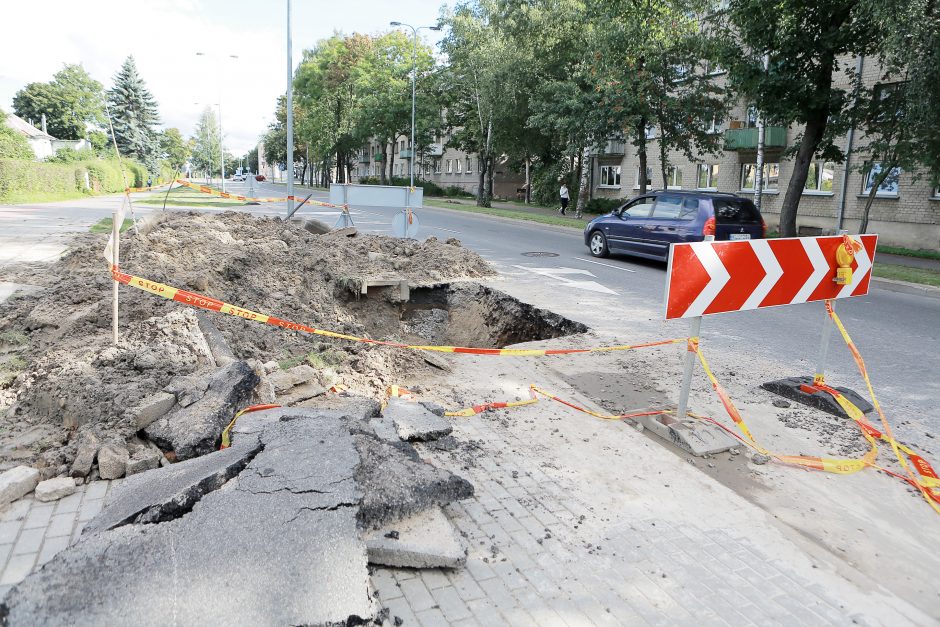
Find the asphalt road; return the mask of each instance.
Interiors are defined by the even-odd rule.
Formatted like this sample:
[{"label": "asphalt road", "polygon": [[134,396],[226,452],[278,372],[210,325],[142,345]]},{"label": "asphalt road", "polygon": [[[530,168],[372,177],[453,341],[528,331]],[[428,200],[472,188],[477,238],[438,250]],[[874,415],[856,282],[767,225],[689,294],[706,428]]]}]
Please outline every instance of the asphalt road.
[{"label": "asphalt road", "polygon": [[[666,264],[625,258],[592,259],[579,231],[533,223],[510,220],[461,211],[427,207],[417,212],[420,228],[418,237],[456,238],[494,264],[505,279],[505,289],[519,297],[587,324],[596,330],[637,341],[686,336],[688,322],[662,320]],[[865,359],[876,390],[900,436],[933,451],[940,436],[940,414],[935,401],[940,398],[940,300],[873,288],[868,296],[838,301],[837,309]],[[813,375],[825,313],[820,302],[705,317],[702,327],[702,346],[724,372],[733,372],[738,365],[743,371],[736,374],[754,383],[783,376]],[[48,245],[68,230],[81,230],[110,213],[120,198],[111,197],[41,205],[0,207],[0,264],[33,249],[48,257],[52,250]],[[848,350],[834,332],[827,367],[828,382],[864,392],[864,386]],[[392,220],[398,211],[390,208],[356,207],[350,210],[357,227],[364,232],[392,235]],[[297,214],[334,224],[340,212],[336,209],[308,204]],[[257,215],[285,215],[286,202],[239,208]],[[286,194],[286,185],[254,182],[256,196],[280,196]],[[248,183],[229,183],[226,191],[248,195]],[[328,193],[316,190],[311,199],[327,201]],[[746,372],[756,362],[769,372]],[[141,215],[156,209],[138,206]],[[298,187],[295,195],[311,193]]]}]

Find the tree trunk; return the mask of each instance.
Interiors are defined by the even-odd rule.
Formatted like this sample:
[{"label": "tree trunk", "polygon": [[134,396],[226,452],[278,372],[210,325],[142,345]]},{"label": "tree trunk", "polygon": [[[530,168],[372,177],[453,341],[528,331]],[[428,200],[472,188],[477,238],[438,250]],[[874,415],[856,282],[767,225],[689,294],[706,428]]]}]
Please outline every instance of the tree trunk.
[{"label": "tree trunk", "polygon": [[485,206],[484,201],[486,181],[486,159],[478,156],[478,177],[477,200],[477,206]]},{"label": "tree trunk", "polygon": [[[667,190],[669,187],[668,172],[668,162],[666,145],[661,131],[658,143],[662,178],[663,182],[663,190]],[[662,129],[662,125],[660,125],[660,129]]]},{"label": "tree trunk", "polygon": [[524,201],[527,205],[531,202],[531,161],[530,157],[526,156],[525,161],[525,184]]},{"label": "tree trunk", "polygon": [[389,179],[392,184],[394,183],[394,171],[395,151],[395,147],[393,146],[389,154]]},{"label": "tree trunk", "polygon": [[582,147],[580,153],[578,166],[580,171],[579,178],[579,189],[576,208],[576,218],[580,220],[586,206],[589,193],[589,168],[586,162],[586,148]]},{"label": "tree trunk", "polygon": [[895,165],[882,164],[882,170],[872,183],[872,187],[866,199],[865,205],[863,209],[858,233],[863,234],[867,233],[869,219],[870,209],[880,187],[890,174]]},{"label": "tree trunk", "polygon": [[488,159],[487,178],[486,196],[487,202],[486,206],[490,206],[490,203],[493,197],[493,182],[495,167],[495,160],[491,155]]},{"label": "tree trunk", "polygon": [[645,118],[641,118],[636,129],[638,141],[637,150],[639,161],[639,170],[638,174],[639,190],[641,195],[646,194],[647,190],[647,181],[646,174],[647,170],[646,129],[647,123]]},{"label": "tree trunk", "polygon": [[821,115],[817,115],[806,124],[802,140],[796,157],[793,162],[793,170],[781,209],[779,223],[779,232],[781,237],[795,237],[797,233],[796,221],[798,208],[808,175],[808,170],[812,163],[817,148],[825,132],[827,121],[827,116],[824,111]]}]

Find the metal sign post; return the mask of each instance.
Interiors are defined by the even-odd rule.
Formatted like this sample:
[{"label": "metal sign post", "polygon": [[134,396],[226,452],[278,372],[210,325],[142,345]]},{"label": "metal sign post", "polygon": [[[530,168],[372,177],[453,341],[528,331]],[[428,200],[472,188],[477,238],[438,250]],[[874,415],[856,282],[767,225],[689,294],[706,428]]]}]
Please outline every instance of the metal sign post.
[{"label": "metal sign post", "polygon": [[[695,353],[691,344],[693,342],[697,342],[700,335],[702,316],[698,316],[690,319],[689,336],[690,345],[687,346],[687,351],[684,357],[683,368],[683,375],[677,412],[677,419],[682,420],[686,417],[688,410],[688,402],[695,361]],[[714,240],[714,236],[705,236],[704,241],[709,242]]]}]

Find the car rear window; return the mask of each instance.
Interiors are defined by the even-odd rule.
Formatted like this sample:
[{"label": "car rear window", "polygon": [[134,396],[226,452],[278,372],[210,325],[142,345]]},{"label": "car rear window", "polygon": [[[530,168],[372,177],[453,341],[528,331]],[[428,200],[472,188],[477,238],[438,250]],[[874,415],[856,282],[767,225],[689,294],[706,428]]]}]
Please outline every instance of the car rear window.
[{"label": "car rear window", "polygon": [[717,222],[725,224],[750,223],[759,223],[761,220],[758,212],[754,204],[750,200],[744,199],[722,199],[714,198],[712,201]]}]

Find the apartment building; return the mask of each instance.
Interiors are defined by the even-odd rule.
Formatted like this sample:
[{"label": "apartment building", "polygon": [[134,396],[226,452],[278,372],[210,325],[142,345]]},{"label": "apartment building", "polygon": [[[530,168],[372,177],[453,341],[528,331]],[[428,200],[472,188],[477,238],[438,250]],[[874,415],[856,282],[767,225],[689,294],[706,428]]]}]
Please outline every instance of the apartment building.
[{"label": "apartment building", "polygon": [[[817,161],[811,167],[799,206],[797,224],[800,235],[829,234],[841,227],[856,233],[871,185],[872,175],[880,170],[880,163],[869,164],[864,135],[857,131],[842,139],[840,145],[849,156],[845,164]],[[704,155],[692,162],[679,154],[670,154],[666,181],[668,188],[732,192],[742,195],[754,194],[757,146],[757,110],[742,103],[733,109],[727,121],[716,121],[711,131],[723,135],[723,152],[718,155]],[[940,247],[940,187],[932,186],[928,178],[915,181],[912,172],[894,171],[881,186],[871,207],[868,232],[880,234],[882,244],[936,250]],[[625,198],[638,194],[640,180],[639,161],[630,142],[610,141],[593,158],[592,195],[598,197]],[[775,230],[784,196],[792,174],[792,162],[783,158],[784,151],[793,144],[801,131],[799,127],[766,126],[765,138],[764,191],[762,197],[762,212],[770,229]],[[648,129],[648,179],[650,188],[663,188],[656,128]],[[848,59],[854,68],[860,63],[862,80],[869,87],[882,82],[882,70],[869,59]],[[842,75],[837,82],[849,89],[849,79]],[[722,82],[725,76],[719,71],[713,74],[715,81]]]},{"label": "apartment building", "polygon": [[[479,167],[476,153],[468,153],[445,145],[446,137],[441,140],[419,150],[414,172],[415,178],[432,182],[444,188],[455,186],[475,196],[479,185]],[[380,177],[382,170],[382,147],[376,142],[371,142],[360,150],[357,158],[358,164],[354,171],[354,182],[367,177]],[[524,178],[511,171],[497,159],[493,182],[493,195],[502,198],[515,198],[519,190],[524,184]],[[408,136],[399,136],[393,145],[392,176],[399,177],[408,177],[412,152]]]}]

